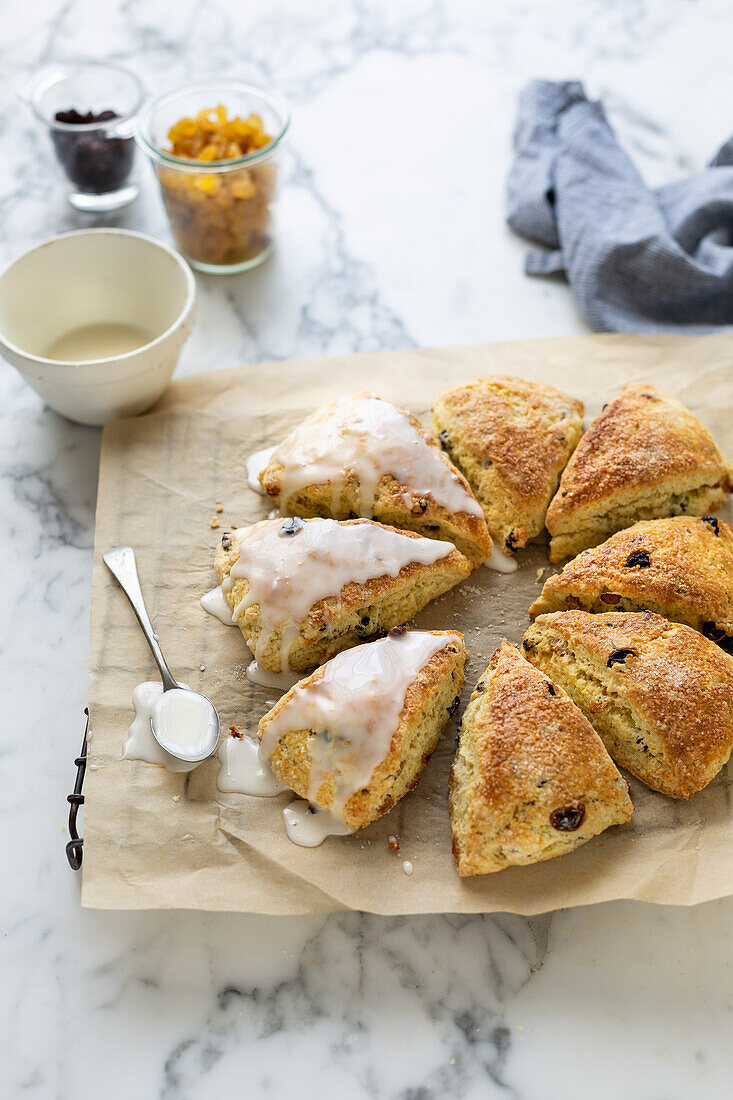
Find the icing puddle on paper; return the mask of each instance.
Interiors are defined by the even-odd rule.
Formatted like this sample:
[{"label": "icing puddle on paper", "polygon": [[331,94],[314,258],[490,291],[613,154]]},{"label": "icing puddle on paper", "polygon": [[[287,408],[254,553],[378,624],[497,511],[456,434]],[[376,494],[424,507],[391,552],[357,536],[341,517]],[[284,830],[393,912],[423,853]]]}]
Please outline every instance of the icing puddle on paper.
[{"label": "icing puddle on paper", "polygon": [[488,568],[499,573],[508,574],[515,572],[518,567],[516,559],[507,556],[494,544],[490,557],[485,560],[484,565]]},{"label": "icing puddle on paper", "polygon": [[247,736],[231,736],[221,743],[217,755],[221,766],[216,782],[217,788],[224,793],[238,793],[260,797],[272,797],[288,789],[276,779],[268,763],[261,757],[258,743]]},{"label": "icing puddle on paper", "polygon": [[247,483],[249,488],[260,495],[265,495],[259,479],[259,475],[267,466],[276,448],[273,445],[255,452],[249,456],[246,462],[246,469]]},{"label": "icing puddle on paper", "polygon": [[153,736],[151,725],[151,720],[154,704],[163,692],[162,683],[149,681],[139,684],[133,691],[132,699],[135,712],[135,717],[129,728],[129,735],[123,747],[123,759],[138,760],[151,764],[160,765],[172,772],[188,772],[197,767],[201,761],[192,762],[182,761],[165,751]]},{"label": "icing puddle on paper", "polygon": [[219,585],[207,593],[201,598],[200,603],[204,610],[218,619],[225,625],[232,626],[237,626],[236,621],[233,616],[231,609]]},{"label": "icing puddle on paper", "polygon": [[[230,736],[220,747],[217,755],[221,766],[216,782],[218,789],[224,793],[239,793],[257,797],[274,797],[287,790],[275,777],[267,761],[261,756],[259,743],[246,736]],[[321,807],[310,807],[306,801],[296,800],[287,805],[282,812],[286,834],[293,843],[305,847],[315,847],[330,835],[348,835],[353,831]]]}]

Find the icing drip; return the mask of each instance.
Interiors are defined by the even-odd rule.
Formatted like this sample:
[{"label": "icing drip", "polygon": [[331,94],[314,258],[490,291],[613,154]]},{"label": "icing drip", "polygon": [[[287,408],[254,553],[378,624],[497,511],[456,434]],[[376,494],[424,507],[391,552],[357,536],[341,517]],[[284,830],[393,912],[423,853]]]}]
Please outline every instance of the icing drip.
[{"label": "icing drip", "polygon": [[283,694],[303,678],[302,674],[286,672],[274,673],[264,669],[257,661],[253,661],[247,666],[245,674],[250,683],[263,687],[278,689]]},{"label": "icing drip", "polygon": [[217,586],[201,598],[200,602],[203,609],[226,625],[235,626],[237,625],[230,608],[222,591],[221,586]]},{"label": "icing drip", "polygon": [[490,557],[484,561],[484,565],[488,568],[500,573],[509,574],[515,572],[518,567],[516,559],[507,556],[501,552],[494,543]]},{"label": "icing drip", "polygon": [[334,835],[340,836],[351,835],[352,831],[345,824],[334,817],[327,811],[319,807],[310,808],[308,801],[297,801],[290,803],[282,812],[287,836],[295,844],[305,847],[317,847],[329,836]]},{"label": "icing drip", "polygon": [[246,460],[246,471],[248,487],[253,491],[261,495],[265,495],[259,479],[259,474],[266,468],[275,449],[273,446],[256,451]]},{"label": "icing drip", "polygon": [[429,497],[450,512],[462,512],[483,518],[482,509],[473,496],[465,489],[437,446],[429,445],[404,412],[374,395],[341,398],[319,410],[306,420],[275,449],[272,458],[282,464],[280,506],[283,513],[292,495],[308,486],[330,482],[333,487],[332,511],[337,511],[342,487],[349,473],[359,481],[360,514],[366,518],[373,514],[374,499],[381,476],[390,475],[405,488],[403,499],[407,507],[411,507],[413,495]]},{"label": "icing drip", "polygon": [[275,777],[267,761],[261,757],[259,744],[248,737],[240,737],[230,736],[220,745],[217,756],[221,766],[216,782],[217,788],[224,793],[238,793],[261,797],[272,797],[287,789]]},{"label": "icing drip", "polygon": [[334,778],[330,811],[339,818],[347,799],[369,782],[375,769],[386,757],[403,708],[407,688],[432,657],[459,636],[452,632],[433,633],[413,631],[395,635],[342,652],[328,662],[310,678],[294,687],[278,712],[261,724],[261,751],[264,759],[270,759],[281,737],[290,730],[315,730],[315,735],[308,741],[311,760],[308,795],[310,801],[315,803],[322,784],[331,774]]},{"label": "icing drip", "polygon": [[339,523],[331,519],[291,520],[264,520],[248,528],[239,528],[230,535],[239,542],[239,554],[222,586],[225,595],[230,592],[238,579],[246,578],[249,588],[233,612],[235,621],[253,604],[259,605],[262,628],[256,641],[254,655],[260,664],[272,635],[281,630],[281,668],[286,669],[288,653],[313,605],[329,596],[338,596],[342,588],[350,582],[362,584],[371,579],[386,576],[394,578],[410,563],[431,564],[449,555],[455,548],[453,544],[409,535],[368,522]]}]

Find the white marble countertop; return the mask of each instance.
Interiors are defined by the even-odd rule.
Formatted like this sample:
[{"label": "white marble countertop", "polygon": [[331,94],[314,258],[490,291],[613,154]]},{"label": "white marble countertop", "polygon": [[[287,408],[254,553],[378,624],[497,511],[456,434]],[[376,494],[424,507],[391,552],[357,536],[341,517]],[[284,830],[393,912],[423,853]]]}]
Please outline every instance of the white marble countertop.
[{"label": "white marble countertop", "polygon": [[[9,366],[0,365],[0,497],[3,598],[0,663],[4,717],[0,757],[4,851],[0,1061],[3,1097],[60,1100],[294,1096],[416,1100],[508,1096],[529,1100],[581,1095],[632,1100],[716,1098],[731,1095],[731,899],[689,910],[620,903],[529,919],[507,916],[382,919],[354,914],[308,919],[80,911],[78,879],[64,863],[66,803],[85,705],[91,556],[99,433],[66,423],[45,409]],[[79,56],[114,59],[137,70],[152,92],[221,72],[272,84],[292,99],[295,121],[282,198],[278,253],[257,272],[232,279],[199,278],[200,317],[179,369],[187,373],[265,359],[416,345],[467,343],[584,331],[567,290],[559,281],[529,281],[520,272],[524,246],[502,226],[502,193],[516,93],[528,76],[579,77],[605,99],[629,149],[653,183],[701,165],[729,133],[731,9],[725,0],[582,0],[576,3],[450,0],[248,0],[36,0],[14,8],[0,30],[3,162],[0,166],[1,263],[56,232],[91,223],[68,207],[44,138],[11,94],[42,63]],[[115,223],[169,237],[160,202],[148,176],[144,196]]]}]

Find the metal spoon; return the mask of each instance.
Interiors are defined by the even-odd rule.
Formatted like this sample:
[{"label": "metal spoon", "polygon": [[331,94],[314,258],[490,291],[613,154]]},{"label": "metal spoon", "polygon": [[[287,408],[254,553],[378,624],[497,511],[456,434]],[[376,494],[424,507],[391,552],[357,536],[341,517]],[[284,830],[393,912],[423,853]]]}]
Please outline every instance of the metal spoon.
[{"label": "metal spoon", "polygon": [[204,761],[215,752],[219,741],[220,723],[218,714],[212,702],[204,695],[181,686],[173,677],[154,633],[143,598],[133,549],[128,546],[113,549],[103,555],[103,560],[120,585],[131,604],[160,672],[163,684],[163,692],[153,705],[151,719],[151,732],[162,749],[178,760],[191,763]]}]

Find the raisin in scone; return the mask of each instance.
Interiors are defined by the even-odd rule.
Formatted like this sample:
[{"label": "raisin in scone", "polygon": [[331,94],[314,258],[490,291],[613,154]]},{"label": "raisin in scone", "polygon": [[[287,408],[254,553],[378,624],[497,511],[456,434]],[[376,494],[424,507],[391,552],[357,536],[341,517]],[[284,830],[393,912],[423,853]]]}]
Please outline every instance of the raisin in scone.
[{"label": "raisin in scone", "polygon": [[454,854],[460,876],[487,874],[512,865],[532,864],[566,854],[613,825],[628,821],[633,809],[625,779],[619,773],[595,730],[568,696],[528,662],[506,641],[494,653],[489,665],[473,693],[461,724],[459,745],[450,777],[450,807]]},{"label": "raisin in scone", "polygon": [[703,515],[719,508],[732,488],[730,470],[707,429],[685,406],[647,384],[627,385],[618,398],[608,404],[580,440],[561,477],[559,488],[547,511],[546,525],[551,537],[550,560],[556,562],[602,542],[607,536],[640,520],[682,514]]},{"label": "raisin in scone", "polygon": [[482,511],[467,482],[413,415],[372,394],[367,393],[340,399],[316,411],[296,428],[275,450],[260,478],[265,494],[286,514],[308,517],[318,516],[344,519],[360,516],[430,537],[450,541],[477,567],[491,554],[492,542]]},{"label": "raisin in scone", "polygon": [[733,659],[701,634],[687,626],[675,624],[651,612],[591,614],[580,610],[541,615],[527,632],[522,644],[526,657],[565,690],[597,730],[614,760],[650,787],[674,798],[688,799],[707,785],[727,762],[733,746]]},{"label": "raisin in scone", "polygon": [[268,520],[224,534],[216,552],[215,565],[224,595],[249,648],[263,667],[271,672],[310,670],[342,651],[409,621],[434,598],[449,590],[473,572],[471,563],[450,543],[427,539],[368,520],[299,519],[295,518]]},{"label": "raisin in scone", "polygon": [[616,533],[598,547],[586,550],[566,565],[561,573],[548,579],[540,595],[528,611],[531,617],[559,610],[578,609],[590,612],[650,610],[671,620],[689,625],[730,652],[733,648],[733,527],[713,516],[680,517],[643,521],[626,530]]},{"label": "raisin in scone", "polygon": [[278,780],[314,804],[326,810],[353,830],[362,828],[385,813],[415,785],[448,720],[458,706],[466,654],[462,635],[456,632],[393,632],[383,639],[341,653],[291,689],[259,723],[261,755],[268,760]]},{"label": "raisin in scone", "polygon": [[438,394],[433,405],[433,431],[453,462],[466,477],[483,510],[491,534],[505,554],[514,553],[543,530],[547,508],[558,487],[560,476],[582,434],[583,403],[552,387],[505,376],[491,376]]}]

